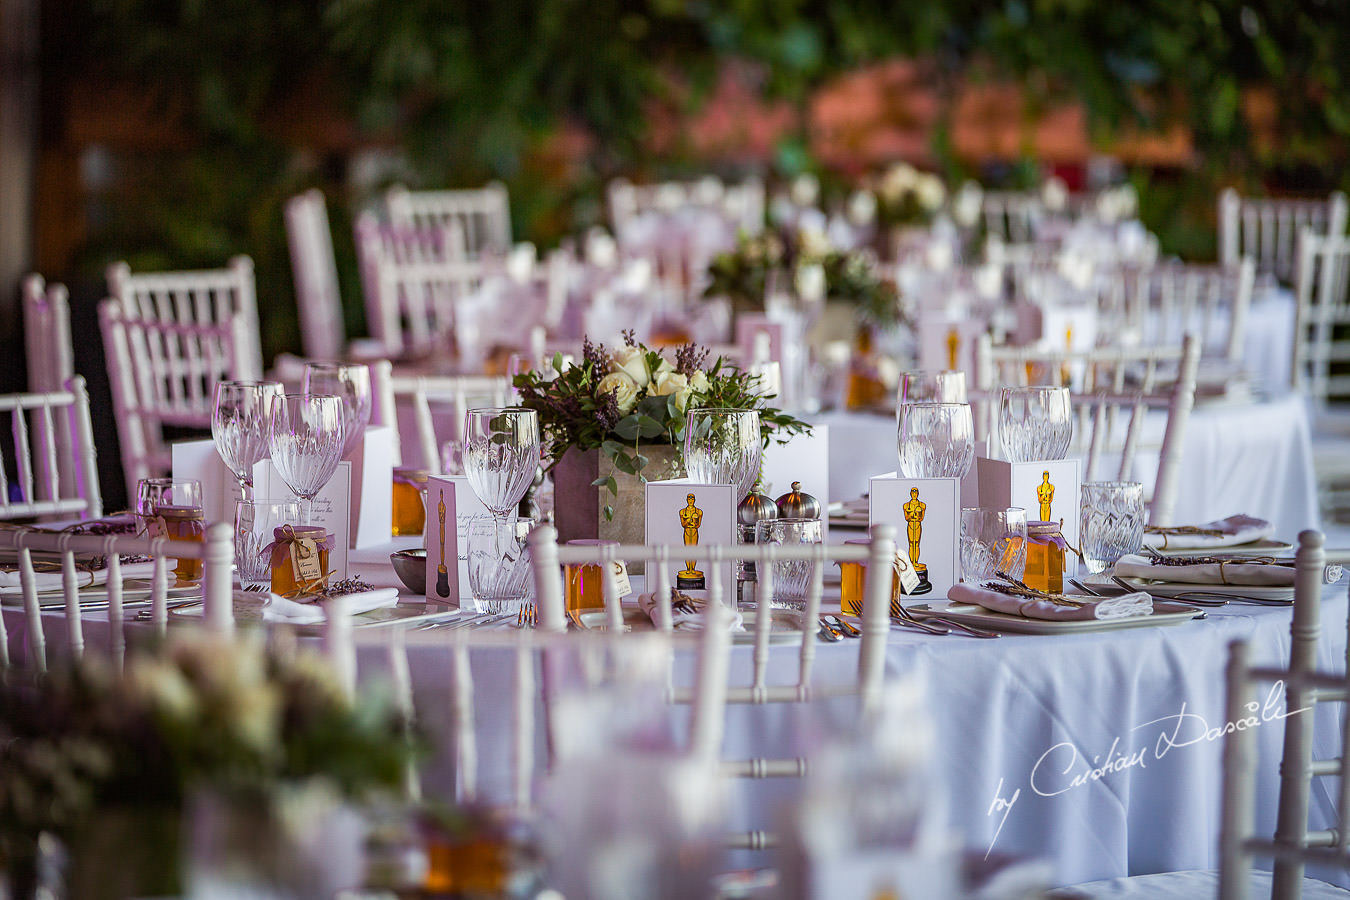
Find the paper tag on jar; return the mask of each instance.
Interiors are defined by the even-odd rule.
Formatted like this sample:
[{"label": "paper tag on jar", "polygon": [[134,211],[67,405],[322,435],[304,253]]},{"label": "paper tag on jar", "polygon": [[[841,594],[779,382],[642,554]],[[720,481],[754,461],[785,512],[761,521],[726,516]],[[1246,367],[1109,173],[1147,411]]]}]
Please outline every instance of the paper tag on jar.
[{"label": "paper tag on jar", "polygon": [[633,592],[626,567],[626,563],[621,560],[616,560],[611,563],[611,570],[616,586],[616,595],[621,598],[629,595]]},{"label": "paper tag on jar", "polygon": [[899,579],[902,593],[908,595],[918,588],[921,582],[917,574],[904,551],[897,551],[893,564],[894,571]]},{"label": "paper tag on jar", "polygon": [[322,569],[317,543],[311,539],[301,538],[295,538],[291,544],[290,553],[293,574],[297,584],[303,585],[323,578],[325,574]]}]

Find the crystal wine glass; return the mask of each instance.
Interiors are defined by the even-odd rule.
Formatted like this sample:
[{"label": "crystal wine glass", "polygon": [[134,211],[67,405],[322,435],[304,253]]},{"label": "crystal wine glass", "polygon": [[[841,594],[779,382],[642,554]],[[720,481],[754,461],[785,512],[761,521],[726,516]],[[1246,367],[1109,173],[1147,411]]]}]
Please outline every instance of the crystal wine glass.
[{"label": "crystal wine glass", "polygon": [[464,446],[464,469],[471,489],[496,518],[506,518],[520,501],[532,482],[540,457],[540,431],[536,411],[520,407],[502,408],[476,408],[467,411]]},{"label": "crystal wine glass", "polygon": [[363,435],[371,417],[372,403],[372,391],[369,367],[362,364],[345,364],[321,362],[311,362],[306,365],[304,380],[304,392],[313,395],[333,395],[342,399],[345,428],[345,437],[342,458],[347,457]]},{"label": "crystal wine glass", "polygon": [[284,389],[280,383],[248,381],[221,381],[216,386],[211,428],[214,441],[220,457],[239,482],[243,499],[248,500],[253,498],[253,466],[269,456],[270,410],[272,402],[283,395]]},{"label": "crystal wine glass", "polygon": [[330,395],[286,394],[271,404],[270,452],[273,464],[286,484],[302,501],[303,519],[309,523],[313,498],[333,476],[341,459],[344,445],[345,429],[342,398]]},{"label": "crystal wine glass", "polygon": [[1001,395],[999,421],[999,436],[1006,459],[1012,462],[1020,462],[1063,459],[1068,451],[1073,429],[1071,402],[1068,388],[1055,386],[1003,387]]},{"label": "crystal wine glass", "polygon": [[974,459],[973,417],[968,403],[923,402],[900,406],[897,442],[900,475],[907,478],[964,478]]},{"label": "crystal wine glass", "polygon": [[747,496],[759,472],[762,446],[758,411],[720,408],[700,408],[687,411],[686,417],[684,449],[686,470],[689,478],[696,483],[734,485],[737,503]]}]

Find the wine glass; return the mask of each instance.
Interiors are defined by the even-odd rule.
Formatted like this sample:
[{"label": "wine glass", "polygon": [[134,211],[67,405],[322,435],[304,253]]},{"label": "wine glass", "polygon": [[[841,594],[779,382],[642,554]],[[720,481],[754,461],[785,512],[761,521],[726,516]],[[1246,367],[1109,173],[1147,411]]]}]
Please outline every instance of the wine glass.
[{"label": "wine glass", "polygon": [[738,503],[748,494],[759,472],[762,448],[758,411],[720,408],[699,408],[688,411],[686,415],[684,450],[686,470],[689,478],[696,483],[733,485],[736,490],[735,498]]},{"label": "wine glass", "polygon": [[517,505],[531,484],[540,458],[540,430],[536,411],[520,407],[478,408],[467,410],[463,458],[465,474],[474,493],[496,518],[506,518]]},{"label": "wine glass", "polygon": [[[151,537],[163,537],[173,541],[201,543],[204,539],[205,523],[202,485],[199,480],[167,477],[142,478],[138,481],[135,514],[138,534]],[[203,574],[202,559],[180,556],[175,562],[175,586],[185,586],[200,582]]]},{"label": "wine glass", "polygon": [[272,461],[278,473],[295,495],[301,499],[305,523],[309,523],[312,499],[330,480],[338,467],[344,447],[345,427],[342,398],[331,395],[285,394],[271,404],[271,425],[269,443]]},{"label": "wine glass", "polygon": [[311,362],[306,365],[304,380],[304,392],[313,395],[333,395],[342,399],[345,428],[345,436],[342,457],[347,457],[363,435],[371,417],[372,393],[369,367],[362,364],[345,364],[321,362]]},{"label": "wine glass", "polygon": [[1072,436],[1073,425],[1069,388],[1055,386],[1003,387],[1000,402],[999,435],[1005,457],[1011,462],[1044,461],[1063,459],[1067,453]]},{"label": "wine glass", "polygon": [[964,478],[973,462],[974,452],[973,419],[969,403],[922,402],[900,406],[897,441],[900,475],[907,478]]},{"label": "wine glass", "polygon": [[253,466],[269,456],[270,408],[272,402],[283,395],[283,385],[274,382],[240,381],[222,381],[217,384],[211,425],[212,435],[220,457],[239,482],[243,500],[253,499]]}]

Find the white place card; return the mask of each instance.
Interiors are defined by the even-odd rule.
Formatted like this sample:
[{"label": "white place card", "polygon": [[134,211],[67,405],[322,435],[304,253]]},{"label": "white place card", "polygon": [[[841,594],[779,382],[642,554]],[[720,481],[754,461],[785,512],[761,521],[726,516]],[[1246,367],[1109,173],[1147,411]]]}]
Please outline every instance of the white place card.
[{"label": "white place card", "polygon": [[[688,544],[734,546],[736,542],[736,492],[734,486],[699,484],[687,479],[648,481],[646,488],[645,542],[649,545],[669,545]],[[736,596],[733,562],[720,563],[715,573],[707,562],[672,561],[670,573],[670,584],[684,592],[705,590],[714,576],[720,577],[724,602],[733,606]],[[655,573],[647,572],[648,584],[655,584]]]},{"label": "white place card", "polygon": [[941,599],[959,578],[958,550],[960,531],[960,480],[952,478],[914,479],[888,473],[869,480],[870,524],[889,524],[895,527],[898,554],[911,563],[918,577],[918,587],[905,592],[913,597],[930,593]]},{"label": "white place card", "polygon": [[796,434],[785,444],[771,443],[762,453],[761,476],[766,486],[765,492],[774,499],[789,492],[793,481],[800,482],[801,491],[816,498],[821,505],[822,537],[824,542],[829,543],[829,519],[827,512],[829,493],[829,430],[827,425],[814,425],[811,434]]},{"label": "white place card", "polygon": [[934,315],[920,318],[918,340],[918,368],[925,370],[945,370],[960,369],[969,372],[973,371],[975,348],[978,339],[985,327],[978,317],[953,318]]},{"label": "white place card", "polygon": [[352,482],[352,496],[360,501],[350,505],[349,535],[351,549],[364,548],[387,543],[391,537],[392,515],[392,483],[393,431],[390,426],[372,426],[367,427],[362,438],[345,459],[351,462]]},{"label": "white place card", "polygon": [[1028,521],[1051,521],[1061,523],[1061,533],[1070,546],[1077,547],[1080,503],[1080,460],[1074,459],[1014,463],[977,456],[976,464],[979,470],[979,505],[987,507],[1020,507],[1026,509]]},{"label": "white place card", "polygon": [[[472,491],[465,476],[429,476],[427,484],[427,510],[424,544],[427,551],[426,598],[431,601],[462,608],[469,599],[468,578],[467,529],[469,518],[488,513],[487,509]],[[446,515],[442,521],[440,510],[443,501]]]},{"label": "white place card", "polygon": [[[173,478],[196,479],[201,483],[203,494],[203,510],[207,523],[234,521],[236,501],[243,496],[237,479],[220,458],[214,441],[210,439],[174,441],[171,446]],[[133,507],[137,498],[131,497],[128,504]]]},{"label": "white place card", "polygon": [[[339,463],[334,475],[312,500],[309,524],[324,526],[334,536],[335,542],[329,556],[331,580],[342,580],[348,578],[348,562],[351,491],[351,462],[344,461]],[[263,460],[256,465],[254,471],[255,497],[259,499],[289,499],[296,496],[281,477],[270,460]]]},{"label": "white place card", "polygon": [[784,324],[780,321],[773,321],[767,313],[743,313],[736,317],[736,343],[741,355],[742,365],[747,367],[756,362],[784,362]]}]

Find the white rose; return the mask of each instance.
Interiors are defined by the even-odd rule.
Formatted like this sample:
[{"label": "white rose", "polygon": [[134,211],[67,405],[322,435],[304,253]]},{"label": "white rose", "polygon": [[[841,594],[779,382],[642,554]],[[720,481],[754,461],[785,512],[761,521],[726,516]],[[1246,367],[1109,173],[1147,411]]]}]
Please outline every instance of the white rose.
[{"label": "white rose", "polygon": [[688,383],[690,390],[701,394],[705,394],[711,389],[706,374],[701,371],[695,371],[693,375],[689,376]]},{"label": "white rose", "polygon": [[886,171],[881,181],[879,188],[881,195],[888,205],[894,205],[902,201],[905,194],[916,187],[917,171],[910,165],[902,162],[896,164]]},{"label": "white rose", "polygon": [[597,394],[602,395],[614,392],[619,410],[622,415],[627,415],[635,407],[638,397],[638,386],[634,380],[622,371],[611,373],[601,380],[597,389]]},{"label": "white rose", "polygon": [[652,373],[652,377],[653,381],[658,381],[661,375],[668,373],[674,372],[675,368],[668,360],[661,358],[659,364]]},{"label": "white rose", "polygon": [[825,256],[833,249],[824,231],[811,228],[802,228],[799,233],[800,257],[807,259],[817,259]]},{"label": "white rose", "polygon": [[671,370],[657,375],[649,393],[658,396],[674,395],[677,409],[682,412],[686,409],[689,395],[689,377]]},{"label": "white rose", "polygon": [[803,173],[793,180],[790,191],[792,202],[801,207],[810,207],[815,205],[819,195],[819,181],[815,176],[809,173]]},{"label": "white rose", "polygon": [[952,214],[959,226],[969,228],[977,224],[982,208],[982,189],[977,182],[967,180],[960,188],[954,200]]},{"label": "white rose", "polygon": [[857,227],[864,227],[871,225],[875,221],[877,207],[876,196],[867,190],[861,189],[856,191],[850,196],[846,207],[848,220]]},{"label": "white rose", "polygon": [[1064,181],[1058,177],[1052,176],[1044,184],[1042,190],[1042,201],[1047,210],[1054,211],[1062,211],[1068,203],[1068,189]]},{"label": "white rose", "polygon": [[648,370],[645,351],[638,347],[624,346],[612,354],[611,361],[616,373],[620,372],[625,374],[633,381],[635,388],[646,387],[650,380],[650,374]]},{"label": "white rose", "polygon": [[945,199],[945,188],[940,178],[933,174],[918,175],[915,191],[920,204],[926,211],[935,211],[941,207]]}]

